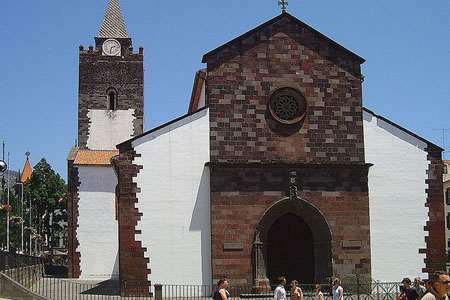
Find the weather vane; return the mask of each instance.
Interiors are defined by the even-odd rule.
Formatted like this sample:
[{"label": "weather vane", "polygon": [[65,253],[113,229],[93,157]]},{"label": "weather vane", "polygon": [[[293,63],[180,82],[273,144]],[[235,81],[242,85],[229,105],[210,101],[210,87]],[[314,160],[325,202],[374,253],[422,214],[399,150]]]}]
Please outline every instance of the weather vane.
[{"label": "weather vane", "polygon": [[286,7],[289,3],[287,1],[283,0],[279,1],[278,0],[278,5],[281,6],[282,6],[282,12],[285,13],[286,11]]}]

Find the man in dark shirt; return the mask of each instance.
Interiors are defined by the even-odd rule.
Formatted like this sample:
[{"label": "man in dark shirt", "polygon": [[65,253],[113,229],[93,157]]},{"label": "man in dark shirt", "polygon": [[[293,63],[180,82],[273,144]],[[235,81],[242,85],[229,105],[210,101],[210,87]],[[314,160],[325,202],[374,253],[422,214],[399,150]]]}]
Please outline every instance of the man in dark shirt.
[{"label": "man in dark shirt", "polygon": [[430,292],[433,288],[433,283],[431,279],[426,279],[425,278],[424,283],[426,290],[424,294],[425,295]]},{"label": "man in dark shirt", "polygon": [[402,280],[402,284],[405,285],[406,289],[406,295],[408,300],[418,300],[419,296],[415,288],[411,286],[411,281],[409,278],[405,278]]}]

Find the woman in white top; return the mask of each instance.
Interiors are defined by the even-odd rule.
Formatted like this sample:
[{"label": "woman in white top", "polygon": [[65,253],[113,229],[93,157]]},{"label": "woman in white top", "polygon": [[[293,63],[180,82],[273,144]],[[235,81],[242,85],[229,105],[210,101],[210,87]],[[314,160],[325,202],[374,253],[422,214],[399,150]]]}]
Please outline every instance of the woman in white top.
[{"label": "woman in white top", "polygon": [[315,287],[315,300],[324,300],[323,293],[321,291],[321,286],[318,284],[316,284]]},{"label": "woman in white top", "polygon": [[341,282],[339,278],[336,278],[333,282],[332,292],[333,296],[333,300],[344,300],[343,297],[343,289],[340,284],[341,284]]}]

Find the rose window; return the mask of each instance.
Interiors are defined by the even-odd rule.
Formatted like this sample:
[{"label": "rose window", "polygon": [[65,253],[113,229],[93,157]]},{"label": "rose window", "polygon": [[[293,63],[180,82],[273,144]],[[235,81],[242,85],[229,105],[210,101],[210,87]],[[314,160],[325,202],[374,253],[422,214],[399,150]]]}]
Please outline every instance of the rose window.
[{"label": "rose window", "polygon": [[278,121],[285,124],[293,124],[301,120],[304,116],[306,112],[307,108],[306,99],[302,96],[300,92],[292,88],[281,88],[273,92],[270,100],[269,109],[273,117]]}]

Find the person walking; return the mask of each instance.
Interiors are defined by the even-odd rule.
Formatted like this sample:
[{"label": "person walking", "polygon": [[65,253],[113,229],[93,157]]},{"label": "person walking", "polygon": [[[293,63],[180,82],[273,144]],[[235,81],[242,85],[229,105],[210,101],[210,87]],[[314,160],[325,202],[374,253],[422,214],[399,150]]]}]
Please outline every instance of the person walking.
[{"label": "person walking", "polygon": [[283,276],[279,277],[278,276],[278,281],[279,285],[277,287],[274,292],[274,300],[286,300],[286,292],[284,287],[286,283],[286,278]]},{"label": "person walking", "polygon": [[399,288],[400,292],[400,296],[396,299],[399,300],[407,300],[406,292],[406,288],[405,285],[401,285]]},{"label": "person walking", "polygon": [[334,282],[333,280],[333,285],[332,290],[333,300],[344,300],[343,295],[343,289],[341,285],[341,282],[339,278],[335,278]]},{"label": "person walking", "polygon": [[228,300],[230,296],[229,292],[225,289],[228,287],[228,283],[226,279],[225,278],[221,278],[217,283],[217,287],[215,292],[214,293],[212,298],[215,300]]},{"label": "person walking", "polygon": [[291,300],[302,300],[303,298],[303,294],[302,289],[298,286],[298,282],[297,280],[293,280],[291,283],[291,287],[290,296]]},{"label": "person walking", "polygon": [[450,277],[443,271],[437,271],[433,273],[432,279],[433,283],[433,287],[430,292],[426,293],[422,298],[422,300],[448,300],[448,294],[447,296],[448,291],[450,288]]},{"label": "person walking", "polygon": [[318,284],[316,284],[315,287],[315,300],[324,300],[323,293],[321,291],[321,286]]},{"label": "person walking", "polygon": [[406,288],[406,292],[407,300],[418,300],[419,296],[415,288],[411,286],[411,281],[409,278],[405,278],[402,280],[402,284],[405,285]]},{"label": "person walking", "polygon": [[433,288],[433,283],[431,279],[425,279],[424,281],[424,285],[426,289],[425,293],[424,294],[424,295],[430,292]]},{"label": "person walking", "polygon": [[426,291],[426,289],[424,285],[422,285],[422,282],[420,277],[416,277],[414,280],[414,286],[418,295],[418,299],[420,300],[422,298]]}]

